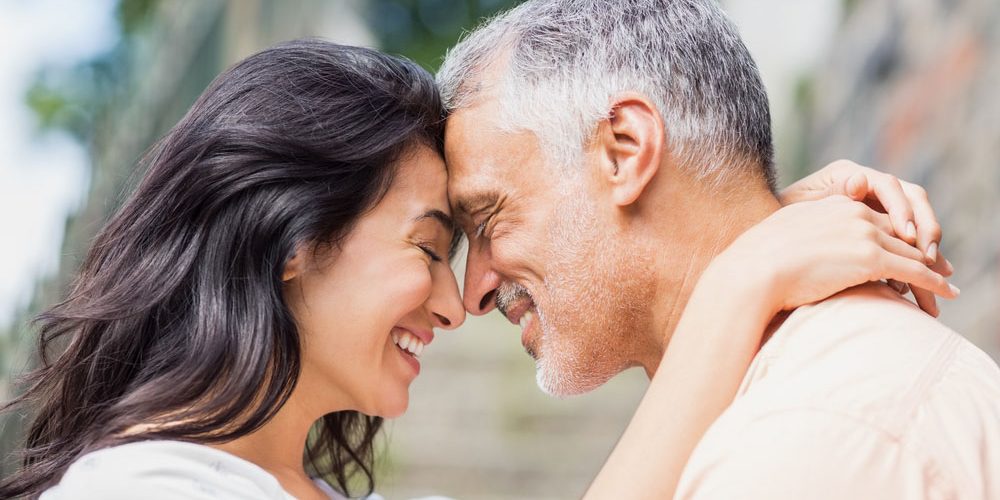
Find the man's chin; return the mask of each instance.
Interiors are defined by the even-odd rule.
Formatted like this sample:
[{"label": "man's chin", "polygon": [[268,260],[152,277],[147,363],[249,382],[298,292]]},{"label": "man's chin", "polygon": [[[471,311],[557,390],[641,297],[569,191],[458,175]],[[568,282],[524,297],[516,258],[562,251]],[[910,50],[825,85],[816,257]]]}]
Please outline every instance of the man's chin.
[{"label": "man's chin", "polygon": [[605,376],[592,373],[583,373],[579,371],[567,369],[558,369],[554,367],[546,367],[544,360],[538,360],[536,364],[536,382],[541,391],[550,396],[561,399],[588,393],[601,386],[613,377],[614,373]]}]

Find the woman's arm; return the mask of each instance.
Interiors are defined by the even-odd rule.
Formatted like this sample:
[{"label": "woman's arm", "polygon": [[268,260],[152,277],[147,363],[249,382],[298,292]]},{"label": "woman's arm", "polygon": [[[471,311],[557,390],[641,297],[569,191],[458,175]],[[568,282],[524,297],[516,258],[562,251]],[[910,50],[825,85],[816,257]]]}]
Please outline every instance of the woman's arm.
[{"label": "woman's arm", "polygon": [[707,428],[730,404],[771,320],[781,311],[820,300],[852,286],[880,279],[896,279],[950,298],[958,295],[941,274],[925,266],[924,253],[895,237],[887,216],[842,196],[788,205],[739,237],[709,265],[696,284],[657,371],[630,424],[587,493],[586,498],[671,498],[687,459]]},{"label": "woman's arm", "polygon": [[[755,287],[746,286],[746,281],[703,275],[691,296],[659,367],[629,425],[585,496],[589,499],[624,498],[672,498],[682,471],[692,451],[709,426],[731,402],[759,344],[751,340],[760,338],[770,320],[771,307],[761,302]],[[725,290],[715,295],[714,290]]]}]

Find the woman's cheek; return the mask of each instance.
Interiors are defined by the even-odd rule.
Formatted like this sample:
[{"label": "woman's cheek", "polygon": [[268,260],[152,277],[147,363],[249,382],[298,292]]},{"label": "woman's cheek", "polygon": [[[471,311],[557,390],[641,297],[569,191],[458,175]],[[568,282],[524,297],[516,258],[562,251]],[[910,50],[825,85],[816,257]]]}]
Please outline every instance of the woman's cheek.
[{"label": "woman's cheek", "polygon": [[386,298],[390,301],[390,307],[397,307],[401,309],[396,314],[401,317],[418,308],[427,301],[430,296],[432,288],[432,280],[430,270],[425,262],[420,261],[403,266],[389,276],[388,281],[391,285],[384,289],[393,291],[392,296]]}]

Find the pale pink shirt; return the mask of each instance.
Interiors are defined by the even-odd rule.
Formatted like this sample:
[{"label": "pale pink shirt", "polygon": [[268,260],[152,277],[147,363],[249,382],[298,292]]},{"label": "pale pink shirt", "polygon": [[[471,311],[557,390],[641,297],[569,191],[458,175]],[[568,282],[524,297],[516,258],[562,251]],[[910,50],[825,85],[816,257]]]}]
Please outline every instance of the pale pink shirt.
[{"label": "pale pink shirt", "polygon": [[822,302],[795,310],[757,354],[740,388],[736,400],[711,427],[693,453],[681,477],[676,499],[1000,499],[1000,370],[989,356],[884,285],[871,284],[851,289]]}]

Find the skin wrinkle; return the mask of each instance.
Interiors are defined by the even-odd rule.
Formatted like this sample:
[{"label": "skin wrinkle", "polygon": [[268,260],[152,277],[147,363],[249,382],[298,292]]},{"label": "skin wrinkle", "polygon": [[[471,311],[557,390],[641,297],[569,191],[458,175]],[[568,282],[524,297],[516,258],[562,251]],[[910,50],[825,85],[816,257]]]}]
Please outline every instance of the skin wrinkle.
[{"label": "skin wrinkle", "polygon": [[[687,296],[682,297],[679,293],[671,294],[672,299],[669,306],[663,309],[668,312],[663,320],[657,323],[657,328],[653,331],[664,333],[659,340],[661,349],[643,363],[649,377],[653,376],[662,358],[662,354],[666,349],[675,326],[687,304]],[[702,232],[702,236],[694,247],[691,255],[701,255],[714,256],[719,254],[728,246],[730,241],[738,236],[739,231],[731,231],[727,233],[723,232],[723,237],[714,238],[710,245],[704,244],[709,234]],[[696,268],[697,260],[693,258],[687,261],[687,265],[681,276],[677,289],[684,290],[695,285],[700,277],[703,266]],[[740,221],[731,214],[725,214],[717,227],[739,227]],[[724,193],[719,195],[727,199],[729,203],[736,205],[740,204],[733,195]]]},{"label": "skin wrinkle", "polygon": [[[671,319],[679,317],[683,307],[678,312],[678,306],[680,302],[680,294],[674,294],[669,307],[667,318],[657,331],[666,332],[670,331],[669,323],[676,322]],[[653,357],[645,363],[647,376],[651,378],[658,368],[661,357]],[[689,260],[687,267],[681,279],[680,288],[684,289],[689,282],[689,279],[693,273],[693,268],[694,260]],[[669,342],[669,336],[665,335],[661,344],[664,352]]]}]

